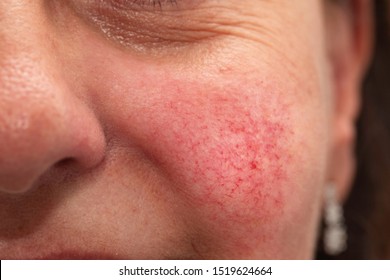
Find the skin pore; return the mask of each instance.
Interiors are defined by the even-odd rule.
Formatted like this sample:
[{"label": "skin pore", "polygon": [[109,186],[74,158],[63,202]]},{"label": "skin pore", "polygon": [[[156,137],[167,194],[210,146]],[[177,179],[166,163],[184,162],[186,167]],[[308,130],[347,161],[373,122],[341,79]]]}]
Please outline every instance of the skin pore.
[{"label": "skin pore", "polygon": [[27,258],[211,259],[300,259],[313,257],[322,202],[323,188],[328,180],[344,177],[343,167],[336,176],[328,171],[339,129],[333,122],[352,124],[353,115],[337,118],[352,102],[338,103],[333,60],[345,46],[337,47],[330,60],[325,25],[325,9],[323,1],[201,0],[164,1],[154,6],[153,1],[95,0],[43,1],[3,0],[0,6],[0,133],[0,220],[0,259]]}]

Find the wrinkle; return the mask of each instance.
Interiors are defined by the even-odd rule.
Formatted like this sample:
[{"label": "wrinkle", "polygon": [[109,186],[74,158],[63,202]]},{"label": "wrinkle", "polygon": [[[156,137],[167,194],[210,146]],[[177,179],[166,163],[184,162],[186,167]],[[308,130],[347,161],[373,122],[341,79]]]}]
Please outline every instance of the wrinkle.
[{"label": "wrinkle", "polygon": [[201,43],[217,43],[227,37],[248,40],[272,48],[280,42],[281,26],[277,25],[279,15],[274,12],[271,6],[272,1],[264,1],[264,8],[251,11],[245,4],[239,4],[228,1],[222,3],[218,1],[202,2],[211,4],[201,4],[188,8],[183,3],[183,8],[176,8],[172,11],[164,11],[156,12],[114,8],[109,5],[94,5],[90,0],[87,4],[74,3],[76,11],[81,16],[91,25],[98,29],[109,39],[129,48],[147,51],[151,48],[156,49],[165,49],[171,47],[176,51],[180,47],[187,47]]}]

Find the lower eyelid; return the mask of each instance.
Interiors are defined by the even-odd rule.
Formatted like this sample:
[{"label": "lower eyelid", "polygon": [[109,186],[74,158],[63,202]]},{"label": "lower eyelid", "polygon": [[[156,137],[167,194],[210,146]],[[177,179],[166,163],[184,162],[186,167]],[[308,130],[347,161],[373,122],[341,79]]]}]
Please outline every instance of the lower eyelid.
[{"label": "lower eyelid", "polygon": [[[105,0],[104,3],[100,2],[100,4],[109,5],[113,8],[125,11],[127,10],[140,11],[158,11],[162,12],[166,10],[170,10],[173,8],[178,9],[178,2],[182,2],[179,0]],[[184,1],[186,0],[181,0]]]},{"label": "lower eyelid", "polygon": [[177,13],[194,10],[206,6],[214,1],[220,1],[218,0],[89,0],[95,3],[97,5],[108,5],[112,7],[110,8],[126,11],[126,10],[142,12],[142,11],[147,12],[166,13],[173,12]]},{"label": "lower eyelid", "polygon": [[[116,2],[118,3],[126,0],[72,0],[72,8],[75,12],[89,27],[94,29],[99,32],[102,36],[121,47],[132,51],[150,54],[176,56],[180,54],[182,49],[198,49],[202,45],[207,44],[208,48],[218,45],[222,34],[215,29],[217,25],[212,19],[210,15],[215,13],[203,6],[193,9],[178,10],[170,12],[163,12],[135,11],[134,9],[114,8],[110,3]],[[193,1],[200,4],[202,0],[181,0],[183,2],[189,3]]]}]

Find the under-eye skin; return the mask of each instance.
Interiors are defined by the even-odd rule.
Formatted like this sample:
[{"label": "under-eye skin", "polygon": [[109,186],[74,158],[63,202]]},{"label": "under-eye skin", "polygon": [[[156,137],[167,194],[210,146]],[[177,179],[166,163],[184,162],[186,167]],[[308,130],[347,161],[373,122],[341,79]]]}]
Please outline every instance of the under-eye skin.
[{"label": "under-eye skin", "polygon": [[[212,54],[222,49],[233,40],[239,40],[251,43],[255,42],[269,47],[270,41],[277,41],[278,35],[277,26],[264,22],[275,15],[269,13],[274,7],[266,7],[260,12],[245,12],[246,2],[209,0],[164,0],[69,0],[68,4],[76,15],[87,24],[88,29],[96,31],[98,35],[114,44],[123,50],[149,56],[157,56],[161,58],[179,58],[179,60],[184,57],[204,60],[205,49],[207,54]],[[152,5],[158,3],[154,1],[158,1],[163,5],[161,9]]]},{"label": "under-eye skin", "polygon": [[72,0],[70,5],[74,12],[90,26],[96,28],[108,39],[119,44],[119,45],[137,52],[152,54],[166,54],[171,53],[178,55],[183,48],[187,50],[213,38],[217,35],[213,30],[215,24],[210,20],[205,20],[204,9],[200,8],[205,1],[203,0],[76,0]]}]

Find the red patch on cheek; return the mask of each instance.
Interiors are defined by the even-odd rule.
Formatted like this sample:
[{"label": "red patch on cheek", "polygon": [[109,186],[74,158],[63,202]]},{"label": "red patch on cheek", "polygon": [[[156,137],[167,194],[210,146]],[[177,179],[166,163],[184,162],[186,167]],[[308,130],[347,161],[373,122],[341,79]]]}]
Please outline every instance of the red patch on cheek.
[{"label": "red patch on cheek", "polygon": [[173,94],[161,103],[155,105],[154,111],[162,112],[157,119],[151,119],[150,123],[153,128],[153,136],[159,144],[158,152],[159,158],[177,183],[177,187],[184,197],[199,209],[199,213],[209,219],[228,225],[258,221],[263,222],[272,218],[283,210],[283,190],[287,177],[286,169],[289,159],[287,141],[291,133],[288,124],[288,113],[282,105],[273,97],[267,100],[267,104],[260,103],[257,95],[252,95],[229,90],[223,93],[210,92],[206,95]]}]

